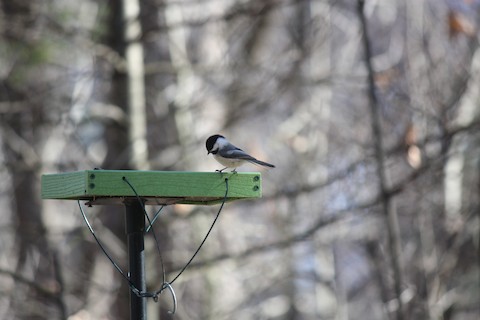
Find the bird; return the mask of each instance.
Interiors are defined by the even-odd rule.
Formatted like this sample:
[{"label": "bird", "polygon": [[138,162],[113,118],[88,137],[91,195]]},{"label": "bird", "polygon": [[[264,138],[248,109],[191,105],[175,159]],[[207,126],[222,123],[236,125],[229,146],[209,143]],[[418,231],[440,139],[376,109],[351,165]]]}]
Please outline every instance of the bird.
[{"label": "bird", "polygon": [[206,147],[208,154],[213,154],[215,160],[226,167],[220,170],[215,171],[220,172],[228,168],[233,168],[232,172],[236,172],[236,168],[247,162],[253,163],[262,166],[274,168],[274,165],[257,159],[251,156],[239,148],[230,143],[223,135],[216,134],[209,137],[206,141]]}]

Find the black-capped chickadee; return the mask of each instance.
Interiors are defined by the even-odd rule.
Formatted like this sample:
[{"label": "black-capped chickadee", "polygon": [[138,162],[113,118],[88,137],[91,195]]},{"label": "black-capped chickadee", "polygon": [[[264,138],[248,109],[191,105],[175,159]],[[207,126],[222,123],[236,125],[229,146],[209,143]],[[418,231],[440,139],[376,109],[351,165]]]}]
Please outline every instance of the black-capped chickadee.
[{"label": "black-capped chickadee", "polygon": [[234,168],[232,172],[236,172],[236,168],[242,165],[245,161],[264,166],[274,168],[275,166],[269,163],[264,162],[256,159],[245,152],[239,148],[230,143],[224,136],[216,134],[209,137],[206,141],[206,147],[208,154],[212,153],[216,161],[226,167],[217,171],[221,172],[228,168]]}]

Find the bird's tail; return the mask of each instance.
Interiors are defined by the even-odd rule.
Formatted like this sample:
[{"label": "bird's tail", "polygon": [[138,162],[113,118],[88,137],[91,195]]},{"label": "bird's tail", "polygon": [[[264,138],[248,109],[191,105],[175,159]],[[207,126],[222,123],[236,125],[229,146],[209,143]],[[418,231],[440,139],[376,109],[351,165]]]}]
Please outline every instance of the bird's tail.
[{"label": "bird's tail", "polygon": [[258,160],[254,158],[250,160],[252,163],[257,164],[263,166],[274,168],[276,167],[272,164]]}]

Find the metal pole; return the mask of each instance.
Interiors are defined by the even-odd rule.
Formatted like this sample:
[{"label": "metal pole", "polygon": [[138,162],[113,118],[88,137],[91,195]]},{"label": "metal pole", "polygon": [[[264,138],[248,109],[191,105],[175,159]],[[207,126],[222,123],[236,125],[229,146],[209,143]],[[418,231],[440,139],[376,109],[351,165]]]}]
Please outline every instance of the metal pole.
[{"label": "metal pole", "polygon": [[[128,247],[129,265],[129,276],[132,283],[139,291],[146,292],[145,271],[144,233],[145,227],[144,208],[144,204],[136,201],[125,202],[125,209],[126,207],[125,221]],[[146,320],[146,298],[139,297],[130,290],[130,320]]]}]

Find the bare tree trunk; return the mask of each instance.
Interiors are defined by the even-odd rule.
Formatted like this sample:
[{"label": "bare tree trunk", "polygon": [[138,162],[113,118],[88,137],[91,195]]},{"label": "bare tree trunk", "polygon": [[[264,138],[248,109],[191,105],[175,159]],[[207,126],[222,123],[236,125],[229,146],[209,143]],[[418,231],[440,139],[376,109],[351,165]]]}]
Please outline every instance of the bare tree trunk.
[{"label": "bare tree trunk", "polygon": [[[343,320],[348,318],[347,294],[344,286],[336,285],[333,292],[331,285],[339,277],[341,270],[336,262],[336,245],[325,246],[319,234],[314,236],[315,250],[316,275],[321,276],[322,280],[316,282],[314,295],[316,302],[315,317],[322,318],[330,314],[337,314],[336,320]],[[332,87],[319,84],[312,91],[309,108],[312,114],[317,114],[318,120],[322,125],[314,131],[311,140],[317,141],[316,152],[317,178],[320,183],[327,181],[329,173],[327,166],[330,148],[328,135],[330,130],[332,95]],[[317,38],[315,45],[309,44],[317,49],[312,49],[308,58],[308,67],[307,76],[311,79],[321,79],[332,75],[333,51],[331,37],[326,37],[321,44]],[[317,17],[322,17],[324,33],[330,35],[332,31],[330,5],[314,1],[309,1],[309,17],[303,21],[313,20]],[[302,33],[306,42],[312,35],[313,29],[306,28]],[[328,203],[327,195],[322,199],[324,203]],[[335,303],[324,303],[329,300]]]},{"label": "bare tree trunk", "polygon": [[[174,117],[179,141],[181,145],[185,147],[192,142],[192,129],[194,124],[190,108],[193,96],[195,92],[196,85],[195,76],[190,62],[187,48],[188,36],[189,35],[187,27],[178,26],[170,29],[167,33],[168,39],[168,47],[172,64],[176,72],[177,87],[174,99]],[[171,3],[165,9],[165,18],[168,25],[175,25],[184,21],[182,8],[179,4]]]},{"label": "bare tree trunk", "polygon": [[137,169],[148,170],[150,167],[148,160],[147,129],[147,120],[144,76],[144,53],[141,41],[142,30],[140,20],[140,5],[139,0],[122,0],[125,49],[125,55],[127,70],[127,83],[128,93],[127,97],[128,107],[129,131],[130,161],[131,167]]},{"label": "bare tree trunk", "polygon": [[380,106],[377,95],[374,79],[374,70],[371,62],[372,58],[372,54],[368,36],[367,23],[364,11],[364,0],[358,0],[358,13],[360,18],[363,35],[363,42],[365,59],[368,75],[368,89],[372,126],[372,137],[375,150],[380,197],[383,213],[386,218],[386,222],[388,237],[388,242],[391,259],[392,268],[394,273],[394,286],[397,303],[396,315],[398,320],[406,319],[402,303],[401,296],[402,290],[401,286],[403,280],[400,235],[396,206],[393,198],[388,192],[388,172],[385,163],[385,154],[382,137],[380,113]]},{"label": "bare tree trunk", "polygon": [[[15,272],[21,273],[28,270],[32,270],[32,277],[40,290],[53,291],[53,295],[59,317],[66,320],[67,314],[66,306],[63,299],[63,282],[59,263],[57,256],[51,248],[48,238],[48,232],[42,217],[42,207],[39,197],[39,188],[38,171],[40,167],[38,162],[39,158],[34,151],[35,141],[35,134],[32,129],[38,127],[33,124],[36,120],[33,114],[15,114],[3,128],[5,163],[11,176],[12,191],[11,192],[13,219],[16,226],[15,230],[17,246]],[[47,319],[37,314],[39,309],[21,307],[19,296],[34,298],[43,309],[41,313],[50,314],[54,311],[49,308],[50,298],[35,288],[19,286],[12,296],[11,307],[27,318],[36,315],[36,319]],[[57,290],[52,289],[53,285],[57,285]]]}]

